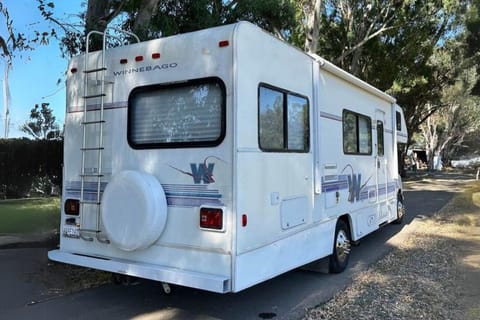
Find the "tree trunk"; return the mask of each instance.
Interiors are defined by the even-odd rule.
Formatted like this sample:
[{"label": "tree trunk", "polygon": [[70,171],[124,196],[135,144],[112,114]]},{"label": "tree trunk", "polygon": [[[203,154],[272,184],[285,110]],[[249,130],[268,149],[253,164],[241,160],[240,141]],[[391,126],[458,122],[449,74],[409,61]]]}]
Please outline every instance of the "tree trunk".
[{"label": "tree trunk", "polygon": [[308,5],[306,28],[305,32],[306,34],[305,40],[304,49],[307,53],[311,53],[315,54],[318,49],[318,42],[320,30],[320,22],[321,14],[322,0],[312,0]]},{"label": "tree trunk", "polygon": [[149,34],[149,27],[151,23],[152,18],[157,10],[160,0],[141,0],[140,3],[139,10],[135,18],[133,26],[133,32],[142,39],[148,39],[149,37],[148,32]]},{"label": "tree trunk", "polygon": [[[85,22],[85,36],[87,36],[89,32],[94,30],[104,32],[107,26],[108,22],[104,19],[108,9],[109,5],[109,1],[107,0],[102,1],[94,0],[88,0]],[[102,48],[103,39],[100,36],[96,35],[92,37],[89,46],[89,51],[101,50]]]},{"label": "tree trunk", "polygon": [[[85,22],[85,36],[87,36],[89,32],[95,30],[95,31],[104,32],[109,24],[121,11],[127,0],[120,0],[114,2],[110,0],[88,0]],[[89,46],[89,51],[100,50],[102,49],[103,40],[100,35],[96,35],[92,37]]]}]

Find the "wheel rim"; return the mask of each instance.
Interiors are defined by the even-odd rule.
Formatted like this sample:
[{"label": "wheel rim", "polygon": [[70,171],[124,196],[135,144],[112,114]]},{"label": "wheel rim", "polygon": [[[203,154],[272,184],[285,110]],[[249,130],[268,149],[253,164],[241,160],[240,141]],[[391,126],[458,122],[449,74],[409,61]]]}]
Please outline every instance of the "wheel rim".
[{"label": "wheel rim", "polygon": [[339,230],[337,235],[336,242],[336,251],[339,262],[343,263],[347,258],[350,252],[350,242],[346,231],[342,229],[343,230]]},{"label": "wheel rim", "polygon": [[403,218],[403,217],[405,213],[405,209],[402,201],[401,200],[397,200],[397,218],[399,219]]}]

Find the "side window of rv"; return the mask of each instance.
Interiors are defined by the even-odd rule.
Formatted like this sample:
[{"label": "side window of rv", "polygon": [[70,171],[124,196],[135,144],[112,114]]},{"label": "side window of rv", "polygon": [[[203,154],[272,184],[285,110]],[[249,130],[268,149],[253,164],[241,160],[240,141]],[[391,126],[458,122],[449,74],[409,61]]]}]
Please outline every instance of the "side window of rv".
[{"label": "side window of rv", "polygon": [[302,96],[279,89],[262,85],[259,88],[259,144],[261,149],[265,151],[296,152],[308,152],[309,148],[309,110],[308,99]]},{"label": "side window of rv", "polygon": [[384,154],[384,125],[382,121],[378,120],[377,121],[377,155],[379,156],[383,156]]},{"label": "side window of rv", "polygon": [[343,149],[345,154],[355,154],[370,155],[372,152],[372,141],[371,118],[357,113],[345,110],[343,112]]},{"label": "side window of rv", "polygon": [[397,131],[401,131],[402,130],[401,117],[401,113],[398,111],[396,111],[396,127]]},{"label": "side window of rv", "polygon": [[225,88],[223,82],[217,78],[206,78],[175,84],[147,86],[134,89],[130,95],[128,106],[128,141],[133,148],[179,147],[191,147],[214,146],[220,144],[225,134]]}]

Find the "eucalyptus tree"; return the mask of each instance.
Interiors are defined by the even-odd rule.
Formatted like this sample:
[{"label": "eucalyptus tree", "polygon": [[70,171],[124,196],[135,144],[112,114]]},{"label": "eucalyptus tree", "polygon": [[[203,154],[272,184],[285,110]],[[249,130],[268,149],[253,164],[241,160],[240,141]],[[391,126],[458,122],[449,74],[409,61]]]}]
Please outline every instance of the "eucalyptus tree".
[{"label": "eucalyptus tree", "polygon": [[460,150],[465,146],[464,141],[470,135],[480,129],[480,98],[471,94],[472,90],[478,81],[479,77],[475,66],[469,66],[464,63],[466,62],[464,37],[460,37],[459,39],[451,40],[444,44],[443,48],[437,48],[430,62],[437,67],[438,72],[451,74],[451,81],[444,86],[441,91],[439,100],[430,102],[425,108],[430,109],[436,105],[437,112],[434,113],[420,125],[420,131],[422,135],[420,140],[424,143],[430,166],[434,156],[442,156],[447,159],[452,157],[455,152]]},{"label": "eucalyptus tree", "polygon": [[[477,72],[480,75],[480,0],[470,0],[470,5],[466,15],[465,23],[466,39],[466,55],[471,65],[476,66]],[[480,96],[480,80],[479,79],[472,90],[472,94]]]},{"label": "eucalyptus tree", "polygon": [[[141,40],[145,40],[182,33],[244,20],[252,22],[286,40],[291,34],[291,30],[295,24],[295,2],[291,0],[266,0],[262,1],[250,0],[145,0],[87,0],[85,11],[78,13],[81,24],[73,24],[55,19],[54,8],[45,5],[45,0],[37,0],[43,16],[48,20],[55,24],[63,31],[61,35],[62,49],[66,55],[74,55],[84,51],[85,35],[92,30],[104,31],[107,26],[114,26],[137,34]],[[91,43],[92,49],[99,49],[101,44],[98,39],[93,38]]]}]

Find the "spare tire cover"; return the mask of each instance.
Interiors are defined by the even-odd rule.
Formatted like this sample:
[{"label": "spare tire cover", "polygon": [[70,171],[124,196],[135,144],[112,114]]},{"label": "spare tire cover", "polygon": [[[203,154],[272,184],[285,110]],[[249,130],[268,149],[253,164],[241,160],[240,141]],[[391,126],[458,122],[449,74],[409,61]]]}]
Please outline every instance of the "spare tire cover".
[{"label": "spare tire cover", "polygon": [[103,194],[101,206],[101,219],[105,232],[112,244],[121,249],[127,251],[139,250],[147,248],[157,240],[165,227],[167,216],[167,204],[165,194],[161,185],[155,177],[146,173],[134,171],[123,171],[113,177],[113,178],[108,184]]}]

